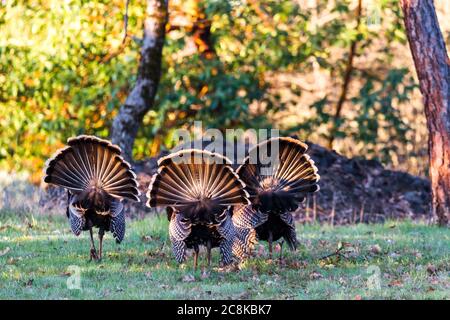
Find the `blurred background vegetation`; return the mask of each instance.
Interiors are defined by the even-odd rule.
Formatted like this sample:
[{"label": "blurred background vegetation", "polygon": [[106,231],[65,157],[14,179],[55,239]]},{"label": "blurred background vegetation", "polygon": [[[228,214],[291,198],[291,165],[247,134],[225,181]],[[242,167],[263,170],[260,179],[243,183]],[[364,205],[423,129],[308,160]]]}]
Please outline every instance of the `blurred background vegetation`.
[{"label": "blurred background vegetation", "polygon": [[[336,1],[314,0],[170,0],[169,5],[170,16],[163,55],[163,71],[155,106],[145,117],[137,137],[134,152],[135,159],[156,155],[161,151],[172,147],[170,138],[175,129],[192,126],[194,120],[201,120],[210,128],[280,128],[286,134],[296,134],[301,138],[333,148],[346,156],[362,156],[380,160],[389,167],[420,175],[427,175],[427,129],[413,64],[403,28],[401,11],[396,0],[342,0]],[[92,1],[29,0],[25,1],[1,0],[0,9],[0,169],[9,171],[30,173],[32,181],[39,182],[43,162],[71,136],[84,133],[108,138],[112,121],[134,82],[137,69],[146,0],[129,1],[127,37],[123,37],[126,0]],[[443,33],[448,47],[450,36],[449,9],[448,2],[437,0],[435,4]]]}]

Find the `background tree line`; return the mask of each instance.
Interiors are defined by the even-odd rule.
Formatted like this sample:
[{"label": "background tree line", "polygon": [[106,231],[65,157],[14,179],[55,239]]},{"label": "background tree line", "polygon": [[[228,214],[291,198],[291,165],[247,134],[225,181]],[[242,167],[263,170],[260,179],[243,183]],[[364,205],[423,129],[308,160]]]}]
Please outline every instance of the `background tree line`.
[{"label": "background tree line", "polygon": [[[39,181],[42,162],[70,136],[83,133],[110,137],[114,119],[120,110],[126,116],[136,108],[126,110],[133,88],[139,86],[146,30],[151,33],[158,22],[166,27],[159,31],[164,38],[160,62],[144,80],[160,78],[157,92],[147,92],[149,100],[143,101],[144,108],[135,115],[142,124],[139,128],[135,127],[136,140],[127,157],[137,159],[158,154],[161,150],[171,148],[171,136],[176,128],[192,126],[194,120],[201,120],[211,128],[239,128],[280,127],[284,134],[296,134],[301,138],[320,143],[349,156],[360,155],[370,158],[377,158],[389,166],[426,176],[428,169],[425,120],[412,62],[408,49],[401,6],[394,0],[350,0],[336,1],[314,0],[266,0],[262,1],[174,0],[163,10],[165,1],[53,1],[32,1],[3,1],[0,7],[0,144],[0,166],[9,171],[30,171],[33,181]],[[444,24],[443,37],[448,43],[450,29]],[[149,29],[141,28],[149,18]]]}]

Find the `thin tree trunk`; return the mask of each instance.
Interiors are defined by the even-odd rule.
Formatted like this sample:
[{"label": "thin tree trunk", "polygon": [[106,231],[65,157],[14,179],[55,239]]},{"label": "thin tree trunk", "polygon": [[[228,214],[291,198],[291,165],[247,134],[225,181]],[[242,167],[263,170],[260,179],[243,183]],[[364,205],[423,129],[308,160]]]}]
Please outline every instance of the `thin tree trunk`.
[{"label": "thin tree trunk", "polygon": [[[354,67],[353,62],[356,52],[356,48],[358,40],[356,37],[351,43],[347,62],[342,86],[338,101],[336,105],[335,113],[333,117],[332,123],[330,125],[330,131],[328,141],[328,148],[333,150],[333,145],[336,133],[338,131],[341,114],[343,106],[347,99],[347,95]],[[358,3],[356,11],[356,29],[358,32],[360,25],[361,21],[362,7],[362,0],[358,0]]]},{"label": "thin tree trunk", "polygon": [[432,208],[433,214],[437,216],[440,225],[447,225],[450,219],[450,63],[442,34],[440,30],[433,2],[432,0],[402,0],[401,2],[408,39],[420,84],[420,88],[423,98],[429,133],[429,149],[430,167],[429,171],[432,185],[433,203]]},{"label": "thin tree trunk", "polygon": [[132,151],[135,138],[139,127],[145,114],[153,107],[154,102],[160,78],[161,70],[162,51],[165,37],[165,28],[168,18],[168,0],[147,0],[146,16],[144,22],[144,34],[140,60],[136,82],[125,102],[121,107],[118,114],[113,121],[111,138],[113,142],[121,147],[124,157],[128,161],[132,161]]}]

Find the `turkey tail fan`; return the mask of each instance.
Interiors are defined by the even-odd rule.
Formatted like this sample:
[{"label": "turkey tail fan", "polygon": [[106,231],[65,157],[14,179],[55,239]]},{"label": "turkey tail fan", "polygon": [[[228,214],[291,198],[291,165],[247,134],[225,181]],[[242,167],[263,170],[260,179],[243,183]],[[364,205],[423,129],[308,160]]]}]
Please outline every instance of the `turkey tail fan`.
[{"label": "turkey tail fan", "polygon": [[175,208],[181,212],[187,217],[204,212],[209,212],[216,215],[221,213],[230,206],[241,204],[249,204],[248,194],[245,190],[245,186],[231,167],[231,161],[225,157],[208,151],[193,149],[179,151],[162,158],[158,162],[158,171],[152,178],[147,195],[149,207],[168,206]]},{"label": "turkey tail fan", "polygon": [[85,191],[91,188],[95,188],[108,194],[117,199],[127,198],[139,202],[139,192],[136,177],[130,166],[121,156],[121,149],[108,141],[92,136],[82,135],[80,136],[68,139],[68,146],[57,151],[52,158],[47,161],[44,171],[44,182],[54,184],[66,188],[76,195]]},{"label": "turkey tail fan", "polygon": [[247,186],[246,189],[249,193],[251,202],[255,208],[264,212],[278,212],[293,211],[298,207],[298,203],[302,202],[307,193],[315,192],[319,190],[318,182],[320,178],[313,160],[305,153],[307,149],[307,145],[300,141],[292,138],[284,137],[272,138],[261,143],[251,149],[248,156],[244,160],[243,164],[237,169],[237,173]]}]

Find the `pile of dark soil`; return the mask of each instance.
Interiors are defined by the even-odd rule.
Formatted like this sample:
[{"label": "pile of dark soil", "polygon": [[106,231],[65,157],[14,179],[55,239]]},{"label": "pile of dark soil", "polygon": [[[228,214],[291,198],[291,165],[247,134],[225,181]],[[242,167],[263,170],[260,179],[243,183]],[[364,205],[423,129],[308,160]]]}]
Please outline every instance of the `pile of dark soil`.
[{"label": "pile of dark soil", "polygon": [[308,143],[310,147],[308,151],[318,167],[321,178],[320,183],[321,190],[305,201],[302,212],[297,213],[304,219],[314,219],[314,213],[319,221],[333,221],[337,224],[360,222],[379,222],[388,218],[393,219],[408,217],[414,219],[428,217],[430,213],[431,195],[431,189],[429,180],[398,171],[386,170],[378,161],[359,158],[347,158],[318,145]]}]

